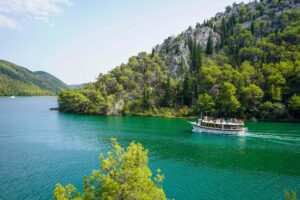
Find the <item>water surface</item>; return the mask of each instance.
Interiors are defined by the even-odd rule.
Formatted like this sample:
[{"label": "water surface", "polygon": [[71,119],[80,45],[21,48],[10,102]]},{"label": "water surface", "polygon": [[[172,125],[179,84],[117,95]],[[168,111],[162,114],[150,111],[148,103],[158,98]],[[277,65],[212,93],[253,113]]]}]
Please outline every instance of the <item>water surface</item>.
[{"label": "water surface", "polygon": [[26,97],[13,99],[7,98],[0,98],[0,199],[6,200],[23,199],[52,199],[52,192],[57,182],[64,184],[71,182],[77,187],[81,188],[82,177],[89,174],[94,169],[99,167],[98,154],[107,151],[111,137],[116,137],[123,146],[127,145],[132,141],[140,142],[149,150],[150,166],[153,171],[159,167],[165,175],[166,179],[163,184],[168,197],[178,199],[282,199],[284,190],[294,190],[300,195],[300,124],[294,123],[268,123],[270,122],[247,123],[250,132],[246,137],[206,135],[192,133],[190,125],[183,119],[89,116],[66,114],[50,111],[49,107],[56,107],[56,99],[52,97]]}]

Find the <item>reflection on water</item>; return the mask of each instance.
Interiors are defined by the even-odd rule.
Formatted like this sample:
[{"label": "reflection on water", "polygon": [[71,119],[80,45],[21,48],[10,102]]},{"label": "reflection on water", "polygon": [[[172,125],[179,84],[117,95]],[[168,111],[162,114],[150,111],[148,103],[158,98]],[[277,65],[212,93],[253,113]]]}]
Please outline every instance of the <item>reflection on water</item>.
[{"label": "reflection on water", "polygon": [[244,137],[201,134],[193,133],[190,126],[185,119],[175,119],[124,117],[85,116],[81,115],[63,114],[48,109],[56,106],[56,99],[49,97],[36,97],[32,98],[17,98],[12,100],[7,98],[0,98],[0,199],[50,199],[55,183],[60,182],[64,184],[71,182],[80,188],[83,177],[99,166],[98,153],[108,151],[111,137],[115,137],[124,147],[132,141],[140,142],[149,150],[150,166],[153,170],[161,168],[166,177],[164,187],[168,196],[177,199],[281,199],[285,189],[295,190],[300,194],[300,124],[278,123],[266,123],[262,122],[245,124],[249,129],[249,133]]}]

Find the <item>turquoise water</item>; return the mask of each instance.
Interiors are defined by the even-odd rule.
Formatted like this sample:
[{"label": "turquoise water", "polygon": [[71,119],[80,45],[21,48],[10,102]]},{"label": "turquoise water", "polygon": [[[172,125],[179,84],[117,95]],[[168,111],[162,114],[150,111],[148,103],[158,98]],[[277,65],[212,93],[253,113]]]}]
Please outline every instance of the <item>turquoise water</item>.
[{"label": "turquoise water", "polygon": [[91,171],[99,166],[98,157],[99,152],[105,152],[110,144],[109,139],[115,136],[122,145],[126,145],[131,141],[141,142],[149,151],[151,169],[160,168],[166,177],[164,187],[168,197],[178,199],[283,199],[284,190],[295,190],[300,196],[300,124],[292,123],[247,123],[250,133],[244,137],[205,135],[192,133],[190,125],[186,123],[186,119],[173,119],[126,117],[85,116],[59,113],[55,111],[50,111],[49,107],[56,107],[56,99],[52,97],[29,97],[25,98],[0,98],[0,199],[6,200],[23,199],[51,199],[53,190],[57,182],[64,184],[71,182],[80,189],[83,175],[89,175]]}]

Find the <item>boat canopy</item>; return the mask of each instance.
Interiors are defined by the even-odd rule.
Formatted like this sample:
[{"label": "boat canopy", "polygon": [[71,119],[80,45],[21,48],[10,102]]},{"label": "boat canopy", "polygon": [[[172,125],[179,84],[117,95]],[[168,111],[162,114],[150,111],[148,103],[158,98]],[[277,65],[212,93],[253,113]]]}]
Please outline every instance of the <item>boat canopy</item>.
[{"label": "boat canopy", "polygon": [[236,126],[240,126],[244,125],[244,124],[243,120],[239,119],[232,118],[230,119],[226,119],[226,120],[222,118],[215,119],[206,117],[203,117],[205,118],[199,120],[200,122],[200,120],[205,123],[214,124],[227,125]]}]

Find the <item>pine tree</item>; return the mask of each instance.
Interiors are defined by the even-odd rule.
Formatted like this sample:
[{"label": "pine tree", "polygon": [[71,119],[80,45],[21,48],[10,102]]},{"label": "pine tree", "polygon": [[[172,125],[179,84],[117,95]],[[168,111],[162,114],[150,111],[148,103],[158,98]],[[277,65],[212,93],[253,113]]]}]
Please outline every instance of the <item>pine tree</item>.
[{"label": "pine tree", "polygon": [[211,55],[213,52],[213,45],[212,36],[210,32],[207,42],[206,49],[206,53],[207,55]]},{"label": "pine tree", "polygon": [[226,23],[224,17],[221,22],[221,45],[223,46],[225,42],[225,40],[227,36],[227,28]]},{"label": "pine tree", "polygon": [[201,56],[202,50],[200,44],[197,44],[195,40],[190,39],[188,42],[189,49],[190,51],[191,67],[191,71],[199,71],[202,64],[202,54]]},{"label": "pine tree", "polygon": [[183,99],[183,104],[187,106],[190,106],[192,102],[193,92],[192,85],[192,81],[191,77],[189,73],[186,73],[186,74],[183,84],[183,93],[182,91]]},{"label": "pine tree", "polygon": [[153,58],[155,54],[155,50],[156,49],[152,48],[151,56],[149,57]]},{"label": "pine tree", "polygon": [[252,22],[251,25],[250,29],[252,34],[254,34],[255,30],[254,26],[254,22]]},{"label": "pine tree", "polygon": [[173,106],[174,98],[174,91],[172,87],[170,78],[169,76],[165,85],[165,94],[163,102],[163,106],[167,107],[171,107]]}]

